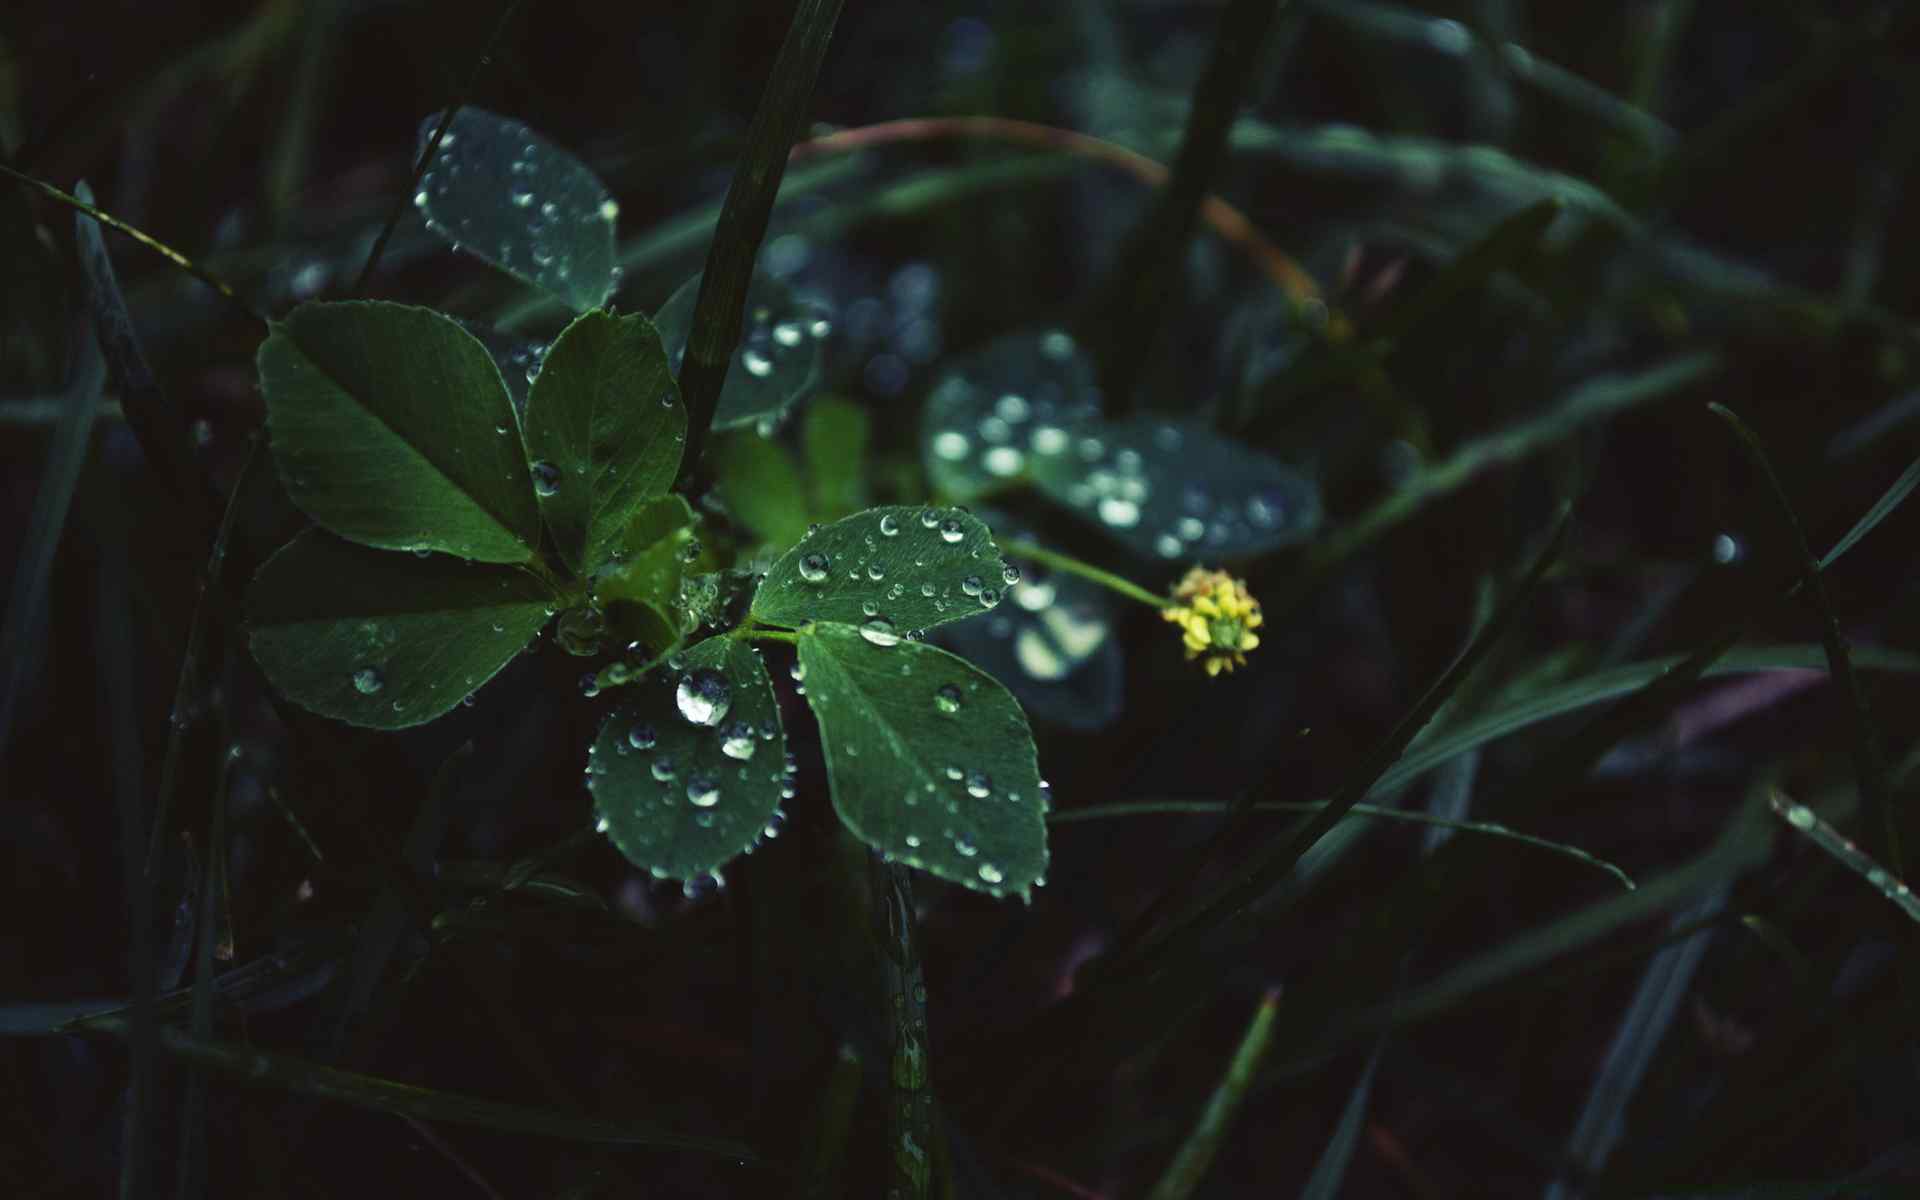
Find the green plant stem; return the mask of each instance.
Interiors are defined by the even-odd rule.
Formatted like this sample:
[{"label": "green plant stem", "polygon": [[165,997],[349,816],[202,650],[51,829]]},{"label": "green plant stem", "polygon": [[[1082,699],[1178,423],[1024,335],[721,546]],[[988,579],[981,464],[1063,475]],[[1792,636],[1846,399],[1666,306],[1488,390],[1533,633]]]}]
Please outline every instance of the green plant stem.
[{"label": "green plant stem", "polygon": [[799,640],[799,633],[794,631],[756,627],[741,626],[736,635],[755,640],[763,640],[784,642],[790,644],[797,644]]},{"label": "green plant stem", "polygon": [[748,131],[746,155],[732,179],[707,256],[686,351],[678,382],[688,413],[687,441],[680,471],[682,483],[697,469],[742,327],[746,293],[790,151],[804,123],[815,84],[844,0],[800,0]]},{"label": "green plant stem", "polygon": [[217,292],[236,309],[263,326],[268,324],[267,319],[255,310],[224,281],[206,271],[181,252],[122,220],[48,183],[0,164],[0,174],[40,191],[52,199],[126,235],[156,253]]},{"label": "green plant stem", "polygon": [[1004,554],[1036,562],[1083,578],[1107,588],[1123,596],[1156,609],[1166,609],[1173,602],[1168,598],[1149,591],[1120,576],[1075,558],[1022,539],[1004,539],[997,543]]}]

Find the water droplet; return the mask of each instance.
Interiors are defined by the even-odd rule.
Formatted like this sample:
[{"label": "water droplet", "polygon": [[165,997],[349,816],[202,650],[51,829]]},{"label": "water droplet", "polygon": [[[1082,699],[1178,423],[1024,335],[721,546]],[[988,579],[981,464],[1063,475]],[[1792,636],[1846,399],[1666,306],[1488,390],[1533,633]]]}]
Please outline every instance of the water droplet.
[{"label": "water droplet", "polygon": [[686,786],[688,800],[694,806],[700,808],[710,808],[716,805],[719,799],[719,785],[717,777],[713,773],[696,771],[689,775]]},{"label": "water droplet", "polygon": [[773,369],[773,363],[766,355],[750,347],[742,351],[741,362],[748,374],[757,378],[764,378],[770,375]]},{"label": "water droplet", "polygon": [[962,593],[969,597],[977,597],[981,594],[984,584],[978,576],[969,575],[961,580],[960,587]]},{"label": "water droplet", "polygon": [[1117,528],[1129,528],[1137,524],[1140,518],[1140,510],[1135,502],[1116,496],[1109,496],[1099,501],[1098,514],[1102,521]]},{"label": "water droplet", "polygon": [[978,847],[968,835],[960,834],[954,842],[954,849],[961,857],[970,858],[975,857],[978,853]]},{"label": "water droplet", "polygon": [[888,537],[893,537],[898,535],[900,528],[898,521],[892,514],[882,514],[879,523],[879,529],[882,535]]},{"label": "water droplet", "polygon": [[965,780],[965,788],[969,795],[977,799],[983,799],[989,797],[992,792],[992,784],[991,777],[983,771],[974,770],[967,773]]},{"label": "water droplet", "polygon": [[637,723],[629,731],[627,740],[631,748],[644,751],[653,749],[657,742],[657,735],[652,726],[644,723]]},{"label": "water droplet", "polygon": [[892,622],[883,617],[876,616],[866,621],[860,628],[860,634],[864,640],[878,647],[893,647],[901,640]]},{"label": "water droplet", "polygon": [[998,477],[1005,478],[1016,475],[1024,468],[1024,456],[1019,450],[1009,446],[997,446],[987,452],[982,461],[988,473]]},{"label": "water droplet", "polygon": [[1004,873],[997,867],[990,863],[982,863],[978,868],[978,875],[985,882],[989,884],[998,884],[1004,880]]},{"label": "water droplet", "polygon": [[799,345],[803,339],[804,334],[798,322],[784,321],[775,324],[772,328],[771,332],[773,340],[779,345],[785,347],[791,347]]},{"label": "water droplet", "polygon": [[536,493],[542,497],[552,497],[557,493],[562,473],[559,468],[546,461],[536,461],[531,464],[530,469]]},{"label": "water droplet", "polygon": [[1002,576],[1003,581],[1007,586],[1011,587],[1019,583],[1021,576],[1019,569],[1015,565],[1008,564],[1003,567]]},{"label": "water droplet", "polygon": [[1790,824],[1803,831],[1812,829],[1816,823],[1816,818],[1813,812],[1804,805],[1793,804],[1786,811],[1786,817]]},{"label": "water droplet", "polygon": [[358,692],[364,695],[371,695],[379,692],[384,687],[384,678],[381,672],[376,668],[369,666],[354,672],[352,676],[352,684]]},{"label": "water droplet", "polygon": [[949,683],[940,687],[935,694],[935,703],[937,708],[941,713],[950,714],[957,713],[962,706],[963,696],[957,685]]},{"label": "water droplet", "polygon": [[651,775],[656,781],[665,782],[672,780],[677,772],[677,764],[672,756],[662,754],[651,763],[650,770]]},{"label": "water droplet", "polygon": [[969,454],[971,447],[969,440],[964,434],[953,430],[944,430],[934,436],[931,443],[933,452],[937,457],[947,461],[962,461]]},{"label": "water droplet", "polygon": [[703,668],[685,675],[681,679],[675,693],[676,704],[681,715],[692,724],[704,726],[716,726],[726,715],[731,705],[731,692],[727,681],[718,671]]},{"label": "water droplet", "polygon": [[956,518],[948,518],[940,523],[939,528],[941,539],[947,543],[952,544],[960,542],[964,536],[964,528]]},{"label": "water droplet", "polygon": [[735,721],[722,731],[721,749],[724,754],[731,758],[742,761],[752,758],[757,747],[752,728],[745,721]]},{"label": "water droplet", "polygon": [[796,659],[791,665],[789,671],[791,680],[796,683],[800,683],[804,681],[806,675],[806,671],[804,665],[800,660]]},{"label": "water droplet", "polygon": [[881,582],[885,577],[885,571],[883,566],[877,563],[870,563],[867,568],[867,576],[870,581],[875,582]]},{"label": "water droplet", "polygon": [[816,552],[802,555],[798,562],[798,573],[805,582],[812,584],[818,584],[826,581],[830,568],[830,559],[824,554]]},{"label": "water droplet", "polygon": [[600,204],[599,211],[599,216],[604,220],[610,223],[617,220],[620,209],[618,203],[612,199],[607,199]]},{"label": "water droplet", "polygon": [[945,774],[948,779],[957,782],[963,779],[965,772],[959,767],[954,765],[950,765],[945,768]]}]

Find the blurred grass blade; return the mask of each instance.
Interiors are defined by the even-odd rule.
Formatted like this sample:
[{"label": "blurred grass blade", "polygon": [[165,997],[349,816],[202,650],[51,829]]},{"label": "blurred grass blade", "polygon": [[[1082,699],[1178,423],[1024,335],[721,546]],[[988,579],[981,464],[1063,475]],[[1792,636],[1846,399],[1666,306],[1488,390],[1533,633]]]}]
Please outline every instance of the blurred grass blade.
[{"label": "blurred grass blade", "polygon": [[1854,762],[1858,787],[1866,810],[1867,828],[1864,835],[1870,850],[1877,850],[1897,877],[1907,873],[1897,817],[1889,796],[1887,764],[1881,748],[1882,740],[1825,587],[1822,562],[1814,556],[1799,515],[1757,434],[1730,409],[1714,402],[1708,408],[1730,425],[1767,483],[1790,536],[1792,548],[1803,565],[1803,583],[1810,603],[1820,621],[1829,669],[1851,709],[1854,731]]},{"label": "blurred grass blade", "polygon": [[1634,892],[1595,904],[1506,940],[1502,945],[1411,990],[1395,1011],[1390,1005],[1377,1005],[1359,1018],[1361,1027],[1422,1022],[1467,1002],[1485,990],[1561,956],[1579,950],[1627,924],[1653,917],[1688,897],[1718,885],[1765,861],[1772,847],[1772,831],[1759,804],[1750,800],[1739,808],[1714,844],[1690,863],[1641,884]]},{"label": "blurred grass blade", "polygon": [[1194,1194],[1228,1136],[1250,1086],[1271,1044],[1274,1020],[1281,1000],[1278,988],[1268,990],[1262,998],[1224,1074],[1185,1141],[1149,1195],[1149,1200],[1186,1200]]},{"label": "blurred grass blade", "polygon": [[[215,975],[215,951],[221,902],[226,892],[227,812],[229,789],[239,752],[236,745],[223,754],[212,799],[207,846],[207,864],[199,897],[191,1010],[191,1031],[194,1038],[204,1041],[212,1037]],[[207,1159],[207,1074],[204,1067],[189,1066],[181,1113],[176,1195],[180,1200],[192,1200],[204,1193]]]},{"label": "blurred grass blade", "polygon": [[1904,880],[1881,867],[1876,861],[1805,805],[1795,803],[1776,793],[1769,800],[1772,810],[1797,831],[1848,869],[1858,875],[1911,919],[1920,923],[1920,900]]},{"label": "blurred grass blade", "polygon": [[[1566,1160],[1590,1177],[1603,1167],[1623,1133],[1626,1111],[1692,986],[1693,979],[1712,938],[1701,936],[1725,908],[1730,886],[1724,879],[1693,905],[1673,916],[1670,928],[1697,927],[1695,934],[1663,946],[1649,963],[1610,1044],[1566,1148]],[[1554,1180],[1545,1193],[1548,1200],[1570,1200],[1579,1193],[1564,1180]]]},{"label": "blurred grass blade", "polygon": [[[217,1071],[254,1085],[280,1089],[392,1115],[471,1126],[510,1133],[583,1142],[674,1149],[753,1163],[762,1161],[751,1147],[731,1141],[677,1134],[641,1123],[597,1119],[515,1105],[331,1068],[298,1057],[262,1051],[227,1041],[199,1039],[178,1028],[162,1027],[159,1045],[171,1057]],[[62,1032],[100,1035],[127,1039],[130,1024],[118,1015],[89,1018]]]},{"label": "blurred grass blade", "polygon": [[1328,536],[1313,552],[1313,564],[1320,572],[1342,561],[1424,508],[1429,502],[1461,489],[1488,469],[1521,461],[1583,428],[1632,407],[1667,397],[1719,372],[1725,360],[1717,352],[1703,351],[1676,356],[1638,373],[1600,376],[1582,383],[1546,412],[1501,431],[1464,443],[1445,460],[1423,470],[1359,518]]},{"label": "blurred grass blade", "polygon": [[[105,246],[99,222],[78,212],[75,216],[75,246],[94,332],[106,361],[111,388],[118,394],[122,414],[166,486],[210,528],[211,515],[203,473],[190,457],[188,428],[184,415],[163,393],[149,364]],[[95,197],[84,180],[75,186],[76,198],[90,205]]]},{"label": "blurred grass blade", "polygon": [[1354,1085],[1332,1137],[1322,1152],[1301,1194],[1303,1200],[1338,1200],[1364,1124],[1372,1086],[1385,1046],[1383,1037],[1371,1053],[1360,1078]]},{"label": "blurred grass blade", "polygon": [[683,481],[697,468],[742,328],[745,301],[758,253],[791,149],[807,117],[815,84],[844,0],[800,0],[748,130],[746,152],[733,177],[709,249],[679,382],[688,417],[687,444],[681,474]]},{"label": "blurred grass blade", "polygon": [[1398,343],[1456,300],[1484,286],[1496,273],[1507,270],[1536,252],[1545,233],[1567,206],[1558,196],[1550,196],[1498,220],[1486,234],[1455,257],[1421,288],[1388,314],[1374,334],[1389,346]]},{"label": "blurred grass blade", "polygon": [[842,1195],[841,1179],[847,1143],[861,1088],[863,1066],[857,1051],[850,1043],[843,1043],[836,1054],[819,1103],[819,1117],[797,1195],[803,1200],[825,1200]]},{"label": "blurred grass blade", "polygon": [[1916,459],[1860,520],[1817,562],[1822,572],[1828,568],[1902,504],[1920,482],[1920,459]]},{"label": "blurred grass blade", "polygon": [[[1521,617],[1548,567],[1558,558],[1571,525],[1571,507],[1563,503],[1544,546],[1527,571],[1483,629],[1394,728],[1372,750],[1325,807],[1292,834],[1269,840],[1251,852],[1228,880],[1183,915],[1165,924],[1158,936],[1146,936],[1137,947],[1116,948],[1110,971],[1141,970],[1140,964],[1167,947],[1215,928],[1287,876],[1301,856],[1358,804],[1492,648]],[[1255,790],[1263,791],[1282,787],[1286,778],[1270,776]]]},{"label": "blurred grass blade", "polygon": [[[1609,874],[1628,891],[1636,886],[1626,872],[1616,865],[1575,846],[1525,834],[1496,823],[1445,818],[1423,813],[1356,803],[1350,811],[1355,816],[1420,824],[1443,830],[1474,833],[1503,838],[1570,857]],[[1049,814],[1048,825],[1055,826],[1119,817],[1188,814],[1226,814],[1234,810],[1230,803],[1209,801],[1147,801],[1085,807]],[[1248,806],[1251,812],[1317,813],[1326,807],[1326,802],[1312,803],[1261,802]]]},{"label": "blurred grass blade", "polygon": [[90,445],[91,433],[105,378],[104,358],[91,331],[81,325],[74,332],[75,359],[49,448],[47,462],[24,533],[24,544],[13,574],[4,627],[0,629],[0,757],[6,753],[25,692],[44,655],[46,640],[42,632],[51,571]]},{"label": "blurred grass blade", "polygon": [[[1420,739],[1369,791],[1370,798],[1385,795],[1457,756],[1534,724],[1627,694],[1665,679],[1685,665],[1688,657],[1674,654],[1608,669],[1525,697],[1430,738]],[[1822,649],[1810,643],[1736,649],[1722,654],[1697,674],[1706,677],[1776,670],[1818,670],[1826,665]],[[1865,646],[1854,654],[1860,667],[1906,673],[1920,672],[1920,655]]]}]

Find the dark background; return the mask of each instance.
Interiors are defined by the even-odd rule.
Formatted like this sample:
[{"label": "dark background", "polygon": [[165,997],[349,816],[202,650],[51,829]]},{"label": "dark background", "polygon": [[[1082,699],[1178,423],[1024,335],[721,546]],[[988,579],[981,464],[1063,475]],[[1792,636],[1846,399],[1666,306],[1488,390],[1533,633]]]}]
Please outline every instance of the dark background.
[{"label": "dark background", "polygon": [[[1261,274],[1202,232],[1137,393],[1143,405],[1212,416],[1321,480],[1334,529],[1461,443],[1536,413],[1581,381],[1706,346],[1726,356],[1720,375],[1478,479],[1300,590],[1307,549],[1237,566],[1270,603],[1265,643],[1245,672],[1209,683],[1147,612],[1122,624],[1125,708],[1101,729],[1035,728],[1058,808],[1157,796],[1222,800],[1278,776],[1293,800],[1327,795],[1459,650],[1482,582],[1510,580],[1559,494],[1578,496],[1573,546],[1498,661],[1509,678],[1548,657],[1595,665],[1692,649],[1794,569],[1781,515],[1709,400],[1736,408],[1770,447],[1816,552],[1832,544],[1920,452],[1913,153],[1920,142],[1920,35],[1900,4],[1767,2],[1347,4],[1327,0],[1281,18],[1247,114],[1284,131],[1339,124],[1451,146],[1482,145],[1595,184],[1643,223],[1647,238],[1565,238],[1413,331],[1377,386],[1288,384],[1314,351]],[[810,725],[788,696],[803,765],[787,833],[700,900],[651,885],[598,842],[562,858],[586,904],[487,892],[462,880],[568,839],[588,820],[579,762],[601,713],[577,692],[578,663],[545,644],[440,723],[400,736],[353,731],[275,704],[216,595],[210,684],[187,705],[153,924],[165,967],[205,853],[209,795],[230,789],[229,876],[218,968],[270,965],[271,987],[218,1010],[219,1036],[418,1085],[748,1142],[776,1164],[806,1159],[837,1047],[855,1045],[870,1065],[846,1159],[845,1194],[880,1194],[884,1031],[838,882],[844,862]],[[27,6],[0,15],[0,142],[14,166],[65,188],[87,178],[103,207],[180,248],[271,312],[347,288],[407,176],[417,122],[461,94],[576,150],[610,184],[628,236],[721,194],[790,10],[768,3],[522,5],[476,76],[493,4],[281,2]],[[1176,1002],[1023,1091],[1024,1029],[1215,828],[1215,817],[1062,826],[1048,885],[1029,909],[926,881],[919,888],[937,1080],[960,1196],[1143,1195],[1188,1128],[1266,987],[1336,988],[1372,898],[1418,863],[1418,828],[1378,832],[1279,921],[1181,981]],[[1915,944],[1897,909],[1786,837],[1733,887],[1676,1021],[1664,1029],[1598,1193],[1687,1195],[1752,1183],[1833,1181],[1797,1195],[1916,1195],[1916,1060],[1898,962]],[[127,995],[128,917],[117,803],[160,786],[177,671],[207,549],[206,498],[170,494],[111,413],[96,426],[5,757],[0,1000],[13,1005]],[[1126,175],[1095,164],[802,237],[799,282],[838,315],[828,386],[872,409],[878,497],[913,501],[917,404],[942,355],[1086,312],[1149,194]],[[1542,1195],[1661,925],[1640,923],[1388,1040],[1344,1196]],[[839,128],[909,116],[995,114],[1086,131],[1170,160],[1220,3],[871,4],[847,4],[810,115]],[[775,1195],[783,1175],[703,1157],[406,1122],[213,1076],[208,1113],[208,1194]],[[1829,684],[1766,692],[1716,682],[1532,813],[1525,828],[1588,848],[1645,879],[1698,853],[1763,777],[1856,828],[1850,709]],[[1215,181],[1362,331],[1527,197],[1410,153],[1381,168],[1236,152]],[[127,1065],[119,1042],[62,1036],[0,1040],[0,1186],[16,1196],[99,1196],[118,1186]],[[28,531],[79,300],[68,212],[16,188],[2,197],[5,562]],[[251,367],[258,330],[132,242],[108,241],[160,385],[192,424],[208,496],[223,498],[262,410]],[[1329,1142],[1372,1043],[1326,1043],[1282,1002],[1280,1044],[1200,1195],[1291,1194]],[[1418,980],[1609,893],[1603,878],[1516,847],[1411,962]],[[1832,609],[1856,643],[1919,648],[1913,513],[1896,512],[1829,579]],[[479,314],[517,286],[428,237],[408,213],[370,293]],[[948,140],[869,152],[846,179],[778,212],[773,236],[827,219],[913,173],[999,161],[1020,147]],[[1504,41],[1654,115],[1650,136],[1497,65]],[[273,495],[242,510],[228,577],[240,582],[300,521]],[[1868,691],[1891,762],[1915,746],[1913,681],[1876,673]],[[384,919],[396,950],[363,1011],[343,1020],[345,966]],[[1479,784],[1495,792],[1551,746],[1566,722],[1489,747]],[[627,277],[619,304],[649,311],[700,265],[700,248]],[[182,1075],[169,1067],[155,1127],[160,1193],[172,1187]],[[1765,608],[1751,642],[1817,642],[1812,611]],[[1066,547],[1159,589],[1171,576],[1060,527]],[[410,888],[430,927],[388,888],[409,862],[429,869]],[[1390,1001],[1377,979],[1355,977],[1354,1006]],[[1738,719],[1701,723],[1710,700]]]}]

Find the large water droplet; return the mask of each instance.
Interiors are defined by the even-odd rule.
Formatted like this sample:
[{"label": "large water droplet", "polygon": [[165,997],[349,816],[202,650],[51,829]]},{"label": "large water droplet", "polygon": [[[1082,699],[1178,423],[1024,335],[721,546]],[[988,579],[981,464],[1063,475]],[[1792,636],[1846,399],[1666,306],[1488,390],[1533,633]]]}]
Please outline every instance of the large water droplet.
[{"label": "large water droplet", "polygon": [[717,776],[709,772],[697,772],[690,773],[687,782],[686,789],[689,802],[694,806],[700,808],[710,808],[716,805],[719,799],[719,784]]},{"label": "large water droplet", "polygon": [[379,692],[384,686],[384,676],[377,668],[369,666],[354,672],[352,676],[352,684],[358,692],[364,695],[371,695]]},{"label": "large water droplet", "polygon": [[816,552],[802,555],[798,563],[798,571],[803,581],[813,584],[823,583],[828,575],[831,565],[828,556]]},{"label": "large water droplet", "polygon": [[950,714],[957,713],[962,706],[963,699],[961,691],[958,686],[950,683],[941,686],[935,693],[935,703],[937,708],[941,713]]},{"label": "large water droplet", "polygon": [[892,513],[882,515],[879,522],[879,530],[884,537],[893,537],[898,535],[900,528],[898,521]]},{"label": "large water droplet", "polygon": [[892,622],[885,618],[876,616],[866,621],[860,628],[860,633],[863,639],[878,647],[891,647],[898,644],[900,639]]},{"label": "large water droplet", "polygon": [[682,716],[691,723],[703,726],[715,726],[727,715],[731,702],[731,692],[725,678],[717,671],[703,668],[682,676],[676,691],[676,704]]},{"label": "large water droplet", "polygon": [[724,754],[731,758],[744,761],[752,757],[757,747],[752,728],[745,721],[735,721],[722,731],[721,749]]},{"label": "large water droplet", "polygon": [[965,786],[969,795],[977,799],[983,799],[989,797],[992,793],[992,781],[990,776],[983,771],[975,770],[967,773],[965,781]]},{"label": "large water droplet", "polygon": [[989,884],[998,884],[1004,880],[1004,873],[997,867],[990,863],[981,863],[977,872],[982,880]]},{"label": "large water droplet", "polygon": [[672,756],[663,754],[655,759],[650,766],[650,772],[655,781],[664,782],[672,780],[677,772],[677,764]]},{"label": "large water droplet", "polygon": [[960,542],[964,536],[964,528],[956,518],[948,518],[940,523],[939,530],[942,540],[947,543],[952,544]]},{"label": "large water droplet", "polygon": [[530,469],[536,493],[542,497],[551,497],[557,493],[562,474],[559,468],[546,461],[536,461],[531,464]]},{"label": "large water droplet", "polygon": [[967,597],[978,597],[982,592],[984,585],[981,579],[977,576],[970,575],[962,579],[960,586],[961,590]]},{"label": "large water droplet", "polygon": [[632,748],[644,751],[653,749],[657,742],[657,735],[652,726],[644,723],[637,723],[629,731],[627,740]]}]

